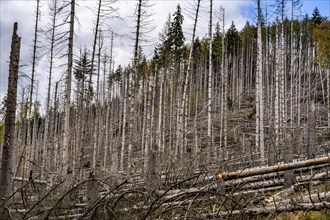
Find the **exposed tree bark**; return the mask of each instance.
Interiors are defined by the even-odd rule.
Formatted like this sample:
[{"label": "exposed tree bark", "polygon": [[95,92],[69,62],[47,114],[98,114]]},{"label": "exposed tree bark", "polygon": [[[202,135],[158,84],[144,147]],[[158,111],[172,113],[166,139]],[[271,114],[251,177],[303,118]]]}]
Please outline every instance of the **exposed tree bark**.
[{"label": "exposed tree bark", "polygon": [[102,34],[101,30],[99,30],[100,34],[99,33],[98,44],[98,52],[97,57],[98,55],[97,72],[97,77],[95,102],[96,110],[95,108],[96,113],[95,117],[95,121],[93,124],[93,152],[92,167],[95,173],[98,160],[99,152],[99,143],[100,131],[99,127],[101,122],[100,121],[101,112],[100,93],[100,78],[101,52],[103,45],[103,41]]},{"label": "exposed tree bark", "polygon": [[35,70],[37,55],[38,30],[39,19],[40,13],[40,0],[37,0],[35,24],[34,36],[33,45],[33,52],[32,63],[31,82],[30,86],[29,105],[29,117],[31,117],[32,108],[33,94],[34,86]]},{"label": "exposed tree bark", "polygon": [[91,63],[91,67],[89,75],[88,88],[89,93],[88,97],[91,98],[90,90],[92,87],[92,78],[94,67],[95,54],[96,52],[97,42],[99,30],[100,22],[101,8],[102,4],[102,0],[98,0],[98,4],[97,8],[95,25],[94,34],[93,45],[92,54]]},{"label": "exposed tree bark", "polygon": [[302,210],[322,210],[330,205],[330,203],[326,202],[320,202],[318,203],[305,203],[293,204],[281,206],[261,207],[251,208],[239,210],[233,210],[229,211],[219,212],[213,215],[209,215],[208,217],[210,218],[215,216],[218,217],[224,217],[229,215],[232,216],[243,214],[245,215],[249,215],[254,214],[252,215],[260,214],[281,213],[286,212],[290,212]]},{"label": "exposed tree bark", "polygon": [[301,161],[294,162],[283,164],[276,165],[272,166],[267,166],[250,169],[227,173],[222,173],[218,174],[218,178],[221,180],[227,180],[246,177],[276,172],[294,169],[311,166],[323,164],[328,163],[330,162],[330,157],[328,156],[324,156],[326,157],[320,157],[318,158]]},{"label": "exposed tree bark", "polygon": [[151,117],[153,117],[151,113],[152,98],[153,88],[153,77],[152,75],[148,77],[149,79],[147,85],[149,86],[145,89],[147,89],[146,97],[146,101],[145,112],[146,110],[145,125],[146,129],[145,134],[145,140],[146,138],[144,145],[144,171],[146,176],[148,176],[148,173],[150,169],[149,165],[151,165],[149,162],[150,157],[149,153],[151,149],[151,145],[150,141],[152,133],[151,128]]},{"label": "exposed tree bark", "polygon": [[40,17],[39,19],[40,13],[40,0],[37,0],[36,10],[35,21],[34,37],[33,42],[32,66],[31,75],[31,80],[29,94],[28,110],[26,119],[24,120],[27,120],[26,134],[24,158],[23,167],[22,171],[23,175],[27,174],[29,169],[32,167],[30,162],[33,161],[33,153],[36,147],[32,145],[33,137],[29,134],[33,133],[34,124],[31,124],[31,120],[36,121],[35,114],[32,115],[33,101],[34,88],[35,78],[35,71],[37,59],[37,52],[38,32],[38,28]]},{"label": "exposed tree bark", "polygon": [[[13,26],[13,31],[11,47],[10,59],[8,81],[7,104],[6,108],[5,127],[4,142],[2,148],[2,155],[0,175],[0,199],[8,197],[11,193],[12,182],[13,176],[13,164],[15,159],[14,154],[15,151],[14,148],[15,124],[16,116],[17,85],[19,68],[21,38],[17,34],[18,25],[16,21]],[[1,200],[0,204],[1,206],[3,202]]]},{"label": "exposed tree bark", "polygon": [[147,180],[149,186],[153,188],[157,188],[159,185],[159,181],[158,177],[156,173],[157,160],[155,159],[157,158],[156,155],[155,151],[151,150],[148,155],[149,156],[148,163]]},{"label": "exposed tree bark", "polygon": [[62,157],[63,155],[61,166],[61,174],[64,178],[67,174],[71,173],[70,172],[69,168],[70,158],[69,152],[70,148],[70,117],[71,89],[72,79],[73,57],[73,44],[74,30],[75,8],[75,0],[71,0],[70,23],[69,35],[68,52],[67,77],[66,81],[65,102],[65,117],[64,122],[63,145],[63,152]]},{"label": "exposed tree bark", "polygon": [[280,103],[279,109],[280,119],[279,117],[280,123],[280,134],[281,144],[284,144],[284,132],[283,127],[287,127],[286,117],[287,113],[286,98],[286,62],[287,60],[285,55],[286,43],[284,28],[285,5],[285,0],[281,0],[281,19],[282,25],[281,23],[280,44],[280,58],[279,87],[279,105]]},{"label": "exposed tree bark", "polygon": [[123,104],[122,123],[121,128],[122,126],[121,139],[121,152],[120,157],[119,170],[122,171],[124,170],[124,158],[126,142],[126,132],[127,114],[127,105],[129,85],[130,85],[129,76],[124,76],[126,75],[122,76],[122,84],[121,88],[123,96]]},{"label": "exposed tree bark", "polygon": [[[293,160],[293,155],[292,144],[293,134],[288,130],[290,129],[286,129],[285,140],[285,144],[283,154],[284,152],[284,163],[291,163]],[[289,187],[293,185],[296,182],[294,172],[293,170],[289,170],[284,172],[284,185],[285,187]]]},{"label": "exposed tree bark", "polygon": [[53,135],[50,135],[51,139],[51,141],[54,145],[52,150],[53,150],[52,152],[54,156],[53,160],[51,160],[50,170],[52,171],[56,171],[58,167],[58,161],[60,157],[60,155],[58,149],[58,144],[59,143],[55,142],[55,138],[58,133],[58,113],[57,115],[58,109],[58,102],[59,104],[58,97],[58,88],[59,82],[56,82],[55,84],[55,88],[53,102],[54,102],[53,106],[52,117],[52,127],[51,131],[53,131]]},{"label": "exposed tree bark", "polygon": [[[106,111],[105,132],[105,141],[104,146],[103,165],[103,169],[106,170],[107,164],[107,157],[109,151],[110,152],[110,162],[111,160],[110,167],[110,172],[116,172],[118,169],[118,151],[114,148],[113,139],[113,124],[114,120],[113,119],[113,115],[111,115],[111,109],[113,101],[113,95],[112,90],[113,92],[115,86],[115,82],[113,81],[111,85],[109,85],[106,98]],[[113,32],[111,32],[110,54],[109,75],[109,77],[112,73],[113,55]],[[108,152],[108,147],[110,149]]]},{"label": "exposed tree bark", "polygon": [[159,94],[158,115],[158,119],[157,136],[157,142],[158,150],[160,153],[160,157],[162,157],[165,149],[164,148],[164,142],[162,141],[163,137],[162,126],[165,122],[163,120],[164,115],[163,117],[164,111],[163,113],[163,108],[164,84],[164,78],[165,76],[164,69],[161,69],[159,73],[160,77],[159,78],[160,89]]},{"label": "exposed tree bark", "polygon": [[314,158],[316,155],[316,145],[315,147],[316,142],[315,119],[315,105],[313,101],[309,107],[308,111],[307,126],[308,131],[307,136],[307,158],[310,159]]},{"label": "exposed tree bark", "polygon": [[51,88],[52,81],[53,65],[54,56],[55,42],[55,38],[56,22],[57,14],[58,6],[57,8],[58,0],[54,0],[52,3],[53,5],[51,6],[52,20],[51,34],[50,45],[49,65],[48,85],[46,103],[46,107],[45,126],[45,130],[43,144],[42,166],[41,175],[41,179],[45,179],[46,172],[48,172],[50,163],[47,162],[49,147],[50,140],[49,139],[49,134],[50,128],[49,124],[50,118],[50,114]]},{"label": "exposed tree bark", "polygon": [[222,24],[222,37],[221,64],[221,97],[220,104],[221,102],[220,111],[220,144],[221,158],[223,159],[227,158],[228,154],[227,153],[227,101],[228,79],[228,74],[226,69],[227,63],[227,59],[225,58],[226,54],[225,43],[225,10],[224,8],[220,8]]},{"label": "exposed tree bark", "polygon": [[141,24],[143,17],[142,8],[144,4],[147,4],[141,0],[139,0],[137,4],[136,28],[135,36],[135,40],[133,54],[133,69],[130,71],[129,76],[128,98],[129,100],[129,135],[128,142],[127,165],[127,170],[129,174],[131,172],[132,164],[132,155],[133,145],[137,143],[136,136],[136,128],[135,130],[136,123],[135,112],[136,114],[135,107],[136,103],[135,96],[136,89],[138,86],[138,82],[137,82],[139,71],[138,65],[140,60],[139,59],[140,38],[141,30]]},{"label": "exposed tree bark", "polygon": [[[198,18],[200,6],[200,0],[198,0],[197,3],[196,8],[196,12],[194,22],[192,37],[190,51],[189,50],[189,55],[186,74],[184,78],[182,93],[182,98],[181,102],[182,103],[178,102],[178,114],[177,121],[178,125],[177,132],[177,141],[176,145],[175,158],[177,159],[176,153],[177,154],[178,147],[185,148],[185,146],[179,146],[179,144],[183,144],[183,136],[184,131],[183,127],[184,119],[184,114],[187,112],[185,111],[187,96],[188,81],[191,73],[191,67],[192,57],[193,47],[195,39],[195,36]],[[184,151],[180,150],[181,154]],[[178,96],[179,98],[179,94],[177,94]]]},{"label": "exposed tree bark", "polygon": [[213,39],[212,30],[212,19],[213,13],[212,9],[213,5],[213,0],[210,0],[209,23],[209,50],[208,77],[208,89],[207,94],[208,92],[207,101],[208,99],[207,106],[208,104],[207,117],[207,139],[208,143],[207,156],[207,163],[210,163],[211,159],[211,153],[213,148],[212,145],[212,96],[212,71],[213,73],[212,64],[212,43]]},{"label": "exposed tree bark", "polygon": [[281,57],[279,51],[280,53],[280,47],[278,27],[279,26],[278,19],[277,17],[276,19],[276,35],[275,33],[276,39],[276,47],[275,51],[276,55],[275,61],[276,59],[275,76],[275,98],[274,102],[275,119],[274,117],[275,125],[274,127],[275,131],[275,148],[276,150],[279,149],[280,135],[280,64],[281,66],[280,61]]},{"label": "exposed tree bark", "polygon": [[258,0],[258,32],[257,47],[258,55],[257,59],[256,88],[256,146],[260,151],[260,156],[261,164],[265,164],[265,156],[264,135],[264,110],[263,89],[263,61],[262,57],[263,51],[262,41],[261,22],[261,13],[260,0]]}]

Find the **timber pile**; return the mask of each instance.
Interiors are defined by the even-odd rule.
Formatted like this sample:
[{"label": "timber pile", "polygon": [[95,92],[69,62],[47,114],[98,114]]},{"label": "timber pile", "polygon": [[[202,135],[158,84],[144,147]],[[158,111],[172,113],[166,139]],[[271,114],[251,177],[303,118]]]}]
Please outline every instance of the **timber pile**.
[{"label": "timber pile", "polygon": [[[90,179],[69,188],[64,188],[64,183],[54,185],[51,189],[45,190],[42,196],[35,196],[38,192],[32,190],[28,201],[24,204],[13,203],[9,206],[11,219],[112,219],[116,217],[122,219],[153,219],[189,217],[214,218],[240,218],[244,216],[259,215],[266,215],[276,212],[304,210],[321,210],[328,207],[330,200],[330,194],[326,192],[330,179],[328,171],[330,165],[327,156],[313,161],[296,162],[292,164],[280,165],[271,173],[267,167],[251,169],[228,173],[221,173],[217,177],[210,175],[211,171],[195,173],[189,178],[178,178],[176,183],[167,182],[166,186],[160,185],[155,189],[152,185],[144,183],[142,178],[135,177],[121,182],[115,181],[113,177],[98,179]],[[295,169],[297,183],[288,188],[283,188],[284,172],[288,169]],[[40,190],[44,183],[39,181],[35,181]],[[319,184],[323,184],[315,193],[311,188],[316,188]],[[22,196],[18,192],[16,197]],[[163,175],[162,181],[167,178]],[[19,179],[15,181],[24,181]]]}]

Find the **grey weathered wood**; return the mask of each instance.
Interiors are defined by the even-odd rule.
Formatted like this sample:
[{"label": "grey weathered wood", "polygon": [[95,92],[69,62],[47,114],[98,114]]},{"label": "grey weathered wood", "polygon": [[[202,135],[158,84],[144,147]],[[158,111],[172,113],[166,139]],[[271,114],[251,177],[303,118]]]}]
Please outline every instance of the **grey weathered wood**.
[{"label": "grey weathered wood", "polygon": [[249,169],[232,172],[228,172],[228,173],[224,172],[217,175],[220,180],[227,180],[246,177],[265,174],[270,173],[295,169],[305,167],[317,165],[321,164],[330,163],[330,156],[323,156],[325,157],[320,157],[318,158],[301,161],[294,162],[282,164],[271,166],[267,166],[252,168]]},{"label": "grey weathered wood", "polygon": [[157,188],[159,186],[160,182],[156,172],[157,161],[156,160],[156,152],[151,150],[150,151],[148,155],[149,158],[148,163],[149,163],[148,165],[147,180],[149,184],[152,188]]},{"label": "grey weathered wood", "polygon": [[73,59],[73,43],[74,31],[75,9],[75,0],[71,0],[70,24],[69,37],[68,48],[68,52],[67,75],[66,83],[65,100],[65,111],[63,139],[63,149],[61,169],[61,173],[64,177],[65,176],[70,173],[69,168],[70,170],[70,150],[69,152],[70,144],[70,118],[71,96],[72,77]]},{"label": "grey weathered wood", "polygon": [[330,202],[322,202],[318,203],[303,203],[292,205],[278,206],[266,207],[262,207],[250,208],[238,210],[223,211],[216,213],[207,215],[207,217],[223,217],[229,215],[233,216],[236,215],[244,214],[246,215],[251,214],[255,215],[259,214],[263,214],[276,213],[293,211],[304,210],[321,210],[330,206]]},{"label": "grey weathered wood", "polygon": [[[287,133],[285,141],[284,151],[283,151],[284,153],[283,158],[284,156],[284,161],[285,163],[289,163],[293,161],[293,157],[292,142],[292,135],[287,128]],[[293,185],[296,181],[295,179],[294,170],[291,169],[284,172],[284,185],[285,187],[289,187]]]},{"label": "grey weathered wood", "polygon": [[89,181],[87,185],[87,191],[88,201],[87,201],[90,206],[92,204],[98,199],[99,195],[99,186],[98,182],[93,178],[95,178],[93,173],[90,173],[89,178],[90,179],[92,179],[92,181]]},{"label": "grey weathered wood", "polygon": [[[14,139],[16,112],[17,88],[18,74],[19,70],[20,50],[20,42],[21,38],[17,35],[18,23],[14,22],[13,31],[11,47],[10,59],[8,81],[7,104],[6,108],[5,127],[4,142],[3,144],[0,177],[0,199],[2,199],[9,196],[11,192],[10,191],[13,180],[12,181],[14,169],[13,167],[14,159]],[[0,204],[2,204],[1,200]]]},{"label": "grey weathered wood", "polygon": [[309,107],[307,123],[307,132],[308,130],[307,139],[307,157],[308,159],[315,158],[316,149],[315,148],[316,137],[315,124],[315,107],[313,102],[310,107]]}]

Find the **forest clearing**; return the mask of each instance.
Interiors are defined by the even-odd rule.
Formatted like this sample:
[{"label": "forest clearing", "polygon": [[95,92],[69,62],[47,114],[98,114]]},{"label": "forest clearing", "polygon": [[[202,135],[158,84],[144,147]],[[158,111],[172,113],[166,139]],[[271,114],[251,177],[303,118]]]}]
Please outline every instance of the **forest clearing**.
[{"label": "forest clearing", "polygon": [[[257,0],[252,2],[254,22],[247,21],[239,31],[233,21],[226,21],[226,7],[214,8],[221,0],[189,1],[189,8],[181,7],[181,2],[170,12],[157,37],[151,35],[155,29],[153,8],[158,1],[146,0],[127,1],[135,7],[131,18],[134,22],[128,34],[117,33],[107,25],[116,19],[125,20],[118,12],[123,1],[113,0],[97,0],[88,2],[89,7],[80,6],[80,0],[34,0],[35,8],[33,38],[29,65],[22,64],[21,53],[25,36],[20,34],[21,23],[16,22],[12,24],[9,59],[7,92],[2,101],[0,113],[0,219],[228,219],[330,219],[330,20],[315,7],[311,15],[301,13],[303,2],[299,0],[274,0],[274,4]],[[115,43],[124,38],[123,51],[129,45],[132,57],[126,57],[128,64],[120,64]],[[77,35],[87,19],[93,24],[88,44],[78,47],[87,37]],[[81,8],[89,11],[93,15],[80,23],[78,18]],[[200,36],[205,16],[208,26],[204,37]],[[185,29],[184,22],[189,22],[189,28]],[[146,52],[152,46],[152,54]]]}]

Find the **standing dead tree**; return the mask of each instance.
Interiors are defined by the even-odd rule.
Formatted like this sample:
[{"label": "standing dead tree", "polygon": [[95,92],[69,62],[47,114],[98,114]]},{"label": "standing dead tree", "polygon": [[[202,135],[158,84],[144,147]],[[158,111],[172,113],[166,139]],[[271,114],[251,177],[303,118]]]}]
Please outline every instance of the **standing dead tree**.
[{"label": "standing dead tree", "polygon": [[49,5],[50,12],[51,16],[51,27],[49,31],[50,37],[49,65],[48,86],[47,90],[46,107],[45,126],[45,130],[43,144],[42,168],[41,175],[42,173],[42,178],[44,178],[46,174],[44,172],[49,171],[50,163],[47,163],[48,151],[49,151],[50,137],[49,132],[50,134],[50,125],[49,127],[50,122],[51,92],[52,79],[53,69],[55,46],[56,41],[55,43],[56,26],[57,22],[56,21],[58,13],[58,0],[53,0]]},{"label": "standing dead tree", "polygon": [[40,17],[40,0],[37,0],[36,4],[35,21],[34,35],[33,42],[32,63],[31,78],[29,95],[28,110],[25,114],[24,118],[26,126],[24,145],[23,152],[24,159],[22,158],[23,165],[22,166],[22,176],[23,176],[28,173],[28,170],[32,168],[30,162],[34,160],[34,155],[35,147],[37,146],[32,146],[33,140],[33,134],[31,137],[30,134],[32,133],[34,125],[33,125],[31,120],[33,117],[33,121],[35,121],[35,114],[33,114],[32,110],[33,106],[32,101],[33,103],[33,95],[35,87],[35,72],[37,60],[37,51],[38,45],[37,47],[38,39],[38,29]]},{"label": "standing dead tree", "polygon": [[208,82],[208,93],[207,91],[208,97],[207,96],[208,104],[208,111],[207,109],[208,114],[207,118],[208,123],[207,128],[208,146],[207,155],[207,161],[208,163],[210,162],[212,147],[213,149],[212,142],[213,144],[212,137],[212,88],[212,71],[213,73],[212,64],[212,40],[213,42],[212,33],[212,18],[213,14],[212,13],[213,2],[214,1],[210,0],[209,23],[209,63]]},{"label": "standing dead tree", "polygon": [[[185,110],[187,103],[187,92],[189,80],[189,78],[191,74],[191,70],[192,56],[194,43],[198,19],[200,8],[200,1],[197,1],[195,9],[195,13],[194,22],[192,33],[191,46],[189,53],[189,55],[187,67],[187,71],[186,75],[184,79],[184,82],[182,86],[183,87],[182,91],[182,99],[180,104],[179,102],[179,106],[178,113],[179,111],[178,123],[179,129],[177,129],[178,134],[177,136],[178,140],[177,138],[178,143],[182,143],[181,149],[182,148],[184,147],[183,138],[184,134],[183,123],[183,117],[185,114],[187,118],[187,115],[185,111]],[[181,154],[180,156],[182,157],[183,151],[184,150],[180,150]],[[212,4],[212,2],[209,3]]]},{"label": "standing dead tree", "polygon": [[0,175],[0,199],[4,198],[10,195],[10,187],[12,182],[13,174],[14,150],[15,123],[16,115],[15,116],[16,110],[17,88],[18,75],[19,69],[20,47],[20,42],[21,38],[17,34],[18,25],[16,21],[14,24],[13,31],[11,49],[9,70],[8,83],[7,106],[6,110],[5,127],[5,131],[3,148],[2,153],[2,159]]},{"label": "standing dead tree", "polygon": [[[136,16],[135,20],[136,24],[134,34],[134,42],[132,68],[129,73],[128,77],[127,86],[127,96],[128,100],[127,111],[128,118],[127,123],[128,124],[127,131],[127,136],[129,136],[127,142],[127,170],[130,174],[133,164],[133,160],[136,155],[133,155],[133,150],[138,151],[143,151],[143,147],[141,144],[141,148],[137,147],[140,145],[139,140],[137,133],[138,122],[137,111],[138,102],[137,95],[137,91],[139,91],[140,84],[141,82],[139,78],[141,75],[141,71],[140,66],[142,59],[141,53],[142,51],[142,41],[150,41],[150,39],[147,35],[154,28],[151,25],[152,20],[149,19],[153,16],[153,13],[148,12],[148,8],[152,7],[148,0],[143,1],[139,0],[136,4]],[[125,145],[123,145],[121,151],[125,153]],[[146,159],[149,156],[145,155]],[[120,164],[123,164],[122,160]],[[123,158],[123,156],[120,157]]]},{"label": "standing dead tree", "polygon": [[256,84],[256,143],[256,147],[260,149],[260,156],[261,164],[265,164],[265,156],[264,135],[264,116],[263,118],[264,112],[263,90],[263,72],[262,53],[263,49],[262,42],[262,34],[261,30],[262,26],[261,22],[261,15],[260,0],[258,0],[258,34],[257,46],[258,50],[257,55],[258,53],[257,63]]},{"label": "standing dead tree", "polygon": [[73,42],[74,30],[75,8],[75,0],[72,0],[70,4],[71,4],[70,20],[69,40],[68,49],[68,55],[67,74],[65,98],[65,115],[64,124],[63,145],[63,154],[61,172],[62,175],[65,176],[69,173],[69,164],[70,160],[69,155],[70,133],[70,108],[71,90],[72,78],[73,56]]}]

